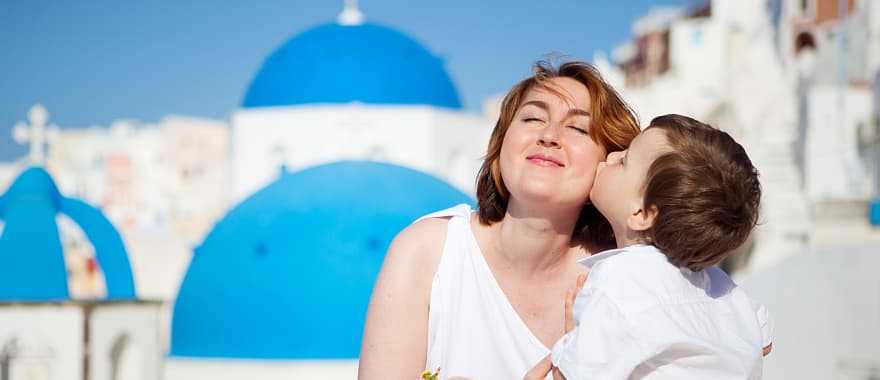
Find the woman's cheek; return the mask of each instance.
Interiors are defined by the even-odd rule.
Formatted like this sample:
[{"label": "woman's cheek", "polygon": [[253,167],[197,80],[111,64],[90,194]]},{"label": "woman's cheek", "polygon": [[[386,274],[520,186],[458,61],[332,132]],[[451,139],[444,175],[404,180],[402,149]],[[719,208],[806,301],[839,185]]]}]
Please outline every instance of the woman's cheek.
[{"label": "woman's cheek", "polygon": [[580,172],[592,179],[596,172],[596,169],[599,163],[605,157],[601,149],[597,149],[596,147],[586,146],[576,150],[573,157],[580,167]]}]

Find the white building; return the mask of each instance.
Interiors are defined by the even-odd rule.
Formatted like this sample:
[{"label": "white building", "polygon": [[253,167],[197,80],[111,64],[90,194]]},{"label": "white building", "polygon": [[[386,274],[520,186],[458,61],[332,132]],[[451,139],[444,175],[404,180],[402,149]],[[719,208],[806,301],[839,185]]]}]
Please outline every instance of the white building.
[{"label": "white building", "polygon": [[485,117],[464,112],[457,92],[443,65],[443,61],[409,36],[386,26],[366,22],[351,3],[335,23],[322,24],[294,36],[268,57],[245,93],[242,107],[232,114],[232,169],[235,207],[219,221],[196,251],[175,304],[166,379],[302,378],[347,379],[356,377],[359,346],[370,290],[392,237],[419,215],[457,203],[468,202],[493,123]]},{"label": "white building", "polygon": [[[0,323],[0,377],[4,380],[96,380],[133,379],[156,380],[161,377],[161,347],[159,339],[159,303],[137,299],[131,269],[122,239],[108,219],[97,209],[79,199],[65,196],[58,189],[49,173],[42,168],[43,132],[48,115],[43,107],[35,107],[30,114],[31,166],[23,170],[0,197],[0,219],[3,223],[0,239]],[[71,244],[71,233],[75,233],[81,243]]]},{"label": "white building", "polygon": [[233,168],[236,200],[251,193],[276,177],[280,166],[295,170],[334,160],[347,159],[363,159],[395,163],[431,173],[452,183],[467,193],[474,193],[474,182],[492,125],[485,117],[464,112],[455,87],[445,70],[442,61],[405,34],[384,26],[364,22],[363,17],[354,7],[340,15],[337,22],[321,25],[303,32],[288,41],[269,56],[247,89],[242,106],[232,117]]},{"label": "white building", "polygon": [[[200,379],[353,378],[356,374],[358,350],[370,290],[391,238],[419,215],[459,203],[473,203],[474,183],[494,120],[464,111],[457,90],[439,58],[412,38],[392,28],[368,22],[351,1],[336,21],[313,27],[291,38],[270,55],[256,74],[229,123],[172,115],[152,124],[120,119],[108,127],[52,128],[41,133],[49,140],[46,170],[56,178],[59,189],[99,206],[118,229],[127,249],[137,294],[157,302],[138,301],[153,309],[149,322],[142,316],[103,313],[104,303],[29,307],[9,305],[19,318],[36,318],[38,326],[68,331],[70,345],[51,348],[15,343],[10,347],[33,356],[63,354],[73,372],[83,373],[83,379],[130,378]],[[65,251],[63,266],[71,272],[69,291],[90,300],[103,298],[111,290],[88,235],[62,215],[58,222]],[[155,343],[168,357],[157,364],[155,360],[131,361],[132,354],[94,355],[105,361],[83,366],[81,342],[107,342],[117,349],[142,338],[101,332],[125,324],[159,324]],[[46,312],[67,315],[59,319],[38,319]],[[120,352],[155,352],[154,347]],[[128,312],[126,308],[113,303],[113,311]],[[10,173],[23,165],[9,165]],[[145,365],[151,369],[130,371]]]},{"label": "white building", "polygon": [[[880,3],[869,1],[849,1],[847,18],[838,17],[837,0],[786,1],[774,0],[714,0],[691,10],[655,10],[634,24],[635,41],[614,49],[614,65],[599,57],[597,64],[638,112],[644,125],[659,114],[682,113],[719,127],[743,143],[761,174],[764,195],[761,222],[745,259],[734,265],[740,270],[755,270],[769,267],[798,252],[841,242],[840,229],[871,236],[866,206],[877,189],[870,139],[877,135],[875,101],[871,86],[878,76],[880,42]],[[842,51],[834,38],[846,32],[849,49]]]},{"label": "white building", "polygon": [[[449,182],[467,194],[473,194],[475,179],[493,122],[483,115],[464,112],[455,85],[446,73],[442,60],[405,34],[391,28],[364,22],[364,16],[352,6],[335,22],[311,28],[290,39],[267,58],[244,95],[241,107],[233,111],[230,122],[170,115],[155,123],[119,119],[109,126],[49,128],[46,169],[54,175],[61,190],[100,206],[122,233],[128,247],[140,296],[152,299],[173,300],[193,250],[204,238],[208,231],[229,208],[277,178],[282,169],[294,171],[336,160],[369,160],[393,163],[429,173]],[[8,173],[15,173],[21,165],[9,165]],[[5,171],[0,166],[0,183]]]},{"label": "white building", "polygon": [[210,227],[227,210],[231,198],[229,168],[229,128],[225,123],[192,117],[167,116],[154,125],[133,120],[119,120],[109,127],[97,127],[56,129],[49,139],[47,168],[56,178],[61,190],[100,206],[122,233],[129,251],[139,294],[147,299],[172,300],[190,258],[192,248],[202,240]]},{"label": "white building", "polygon": [[880,2],[869,0],[713,0],[696,9],[652,12],[635,24],[636,41],[614,50],[615,65],[598,58],[599,65],[640,115],[644,126],[657,115],[672,113],[689,115],[727,131],[744,145],[760,172],[764,193],[761,223],[746,254],[728,264],[752,296],[767,305],[775,324],[773,351],[763,362],[766,379],[875,379],[880,375],[877,346],[880,330],[877,315],[880,284],[876,271],[880,242],[880,231],[868,223],[868,202],[877,199],[880,164],[878,130],[880,113]]}]

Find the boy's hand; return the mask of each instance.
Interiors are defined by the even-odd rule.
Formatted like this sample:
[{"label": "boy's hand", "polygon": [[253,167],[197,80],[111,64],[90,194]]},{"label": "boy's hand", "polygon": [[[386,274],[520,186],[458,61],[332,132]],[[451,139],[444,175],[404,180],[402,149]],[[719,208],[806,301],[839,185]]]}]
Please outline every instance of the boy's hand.
[{"label": "boy's hand", "polygon": [[[574,287],[566,291],[564,303],[564,324],[565,334],[574,329],[575,323],[573,316],[573,304],[577,295],[583,287],[585,283],[587,275],[582,273],[577,279]],[[552,371],[554,380],[566,380],[558,368],[553,367],[550,355],[548,355],[534,367],[525,375],[524,380],[540,380],[545,379],[548,374]]]},{"label": "boy's hand", "polygon": [[566,291],[564,318],[564,323],[565,333],[567,333],[574,329],[575,323],[573,316],[573,304],[576,297],[583,287],[585,283],[587,275],[586,274],[582,274],[577,277],[575,287]]},{"label": "boy's hand", "polygon": [[552,366],[552,363],[550,355],[548,355],[540,362],[534,367],[524,376],[523,380],[544,380],[548,374],[552,371],[554,380],[566,380],[558,368]]},{"label": "boy's hand", "polygon": [[552,369],[552,363],[550,355],[548,355],[543,359],[535,366],[524,376],[523,380],[541,380],[545,379]]}]

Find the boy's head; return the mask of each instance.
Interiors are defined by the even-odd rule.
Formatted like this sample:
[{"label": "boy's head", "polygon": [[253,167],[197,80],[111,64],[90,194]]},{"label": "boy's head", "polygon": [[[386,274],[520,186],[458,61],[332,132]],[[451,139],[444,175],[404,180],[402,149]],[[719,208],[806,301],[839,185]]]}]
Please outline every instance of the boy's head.
[{"label": "boy's head", "polygon": [[627,151],[613,153],[609,155],[606,163],[600,164],[590,199],[612,224],[619,246],[640,242],[653,244],[666,254],[674,265],[697,271],[718,263],[736,248],[744,243],[757,222],[761,193],[757,172],[742,147],[726,133],[688,117],[677,115],[665,115],[656,118],[632,143]]}]

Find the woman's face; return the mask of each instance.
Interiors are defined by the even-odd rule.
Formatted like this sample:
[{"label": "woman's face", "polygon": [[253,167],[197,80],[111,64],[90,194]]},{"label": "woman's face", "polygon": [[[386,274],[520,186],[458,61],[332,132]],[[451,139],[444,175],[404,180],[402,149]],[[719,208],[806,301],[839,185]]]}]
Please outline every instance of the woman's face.
[{"label": "woman's face", "polygon": [[556,92],[552,92],[540,86],[535,86],[525,96],[503,139],[499,161],[502,177],[513,201],[540,202],[542,207],[582,207],[588,199],[597,166],[607,154],[604,148],[590,137],[591,123],[590,95],[584,85],[570,78],[553,78],[546,83]]}]

